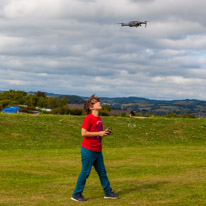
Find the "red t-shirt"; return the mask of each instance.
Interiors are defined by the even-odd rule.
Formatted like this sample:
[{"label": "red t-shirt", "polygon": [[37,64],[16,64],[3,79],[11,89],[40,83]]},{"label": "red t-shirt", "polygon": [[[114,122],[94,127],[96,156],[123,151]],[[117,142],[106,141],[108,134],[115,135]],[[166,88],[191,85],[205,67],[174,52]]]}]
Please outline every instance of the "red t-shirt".
[{"label": "red t-shirt", "polygon": [[[103,126],[102,122],[101,117],[95,117],[94,115],[90,114],[88,114],[84,119],[83,123],[81,128],[83,128],[90,132],[96,132],[103,131]],[[102,137],[98,136],[94,137],[84,137],[83,141],[81,146],[89,150],[91,150],[97,152],[101,152],[102,150]]]}]

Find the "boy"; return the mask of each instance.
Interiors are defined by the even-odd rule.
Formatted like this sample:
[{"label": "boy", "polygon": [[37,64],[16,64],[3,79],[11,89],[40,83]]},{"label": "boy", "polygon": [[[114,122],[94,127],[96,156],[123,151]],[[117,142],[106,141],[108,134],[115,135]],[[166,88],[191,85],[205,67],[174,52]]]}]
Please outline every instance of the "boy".
[{"label": "boy", "polygon": [[84,138],[81,147],[81,154],[82,168],[81,172],[77,181],[76,187],[71,199],[75,201],[88,201],[82,195],[83,190],[85,186],[86,180],[89,176],[93,164],[95,169],[99,176],[105,194],[104,198],[115,199],[121,198],[117,194],[113,193],[106,173],[102,152],[102,137],[109,135],[110,131],[109,129],[103,130],[103,126],[101,118],[99,115],[99,111],[101,110],[100,98],[99,98],[94,95],[92,95],[89,99],[85,101],[84,108],[86,110],[87,114],[83,122],[82,127],[81,133]]}]

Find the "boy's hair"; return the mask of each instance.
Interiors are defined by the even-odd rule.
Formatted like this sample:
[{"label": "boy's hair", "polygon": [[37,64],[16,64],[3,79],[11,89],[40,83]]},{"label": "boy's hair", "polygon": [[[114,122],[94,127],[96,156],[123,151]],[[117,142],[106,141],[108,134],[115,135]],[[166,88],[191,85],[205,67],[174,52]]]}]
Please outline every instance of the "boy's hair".
[{"label": "boy's hair", "polygon": [[[90,114],[91,112],[90,106],[91,108],[95,102],[96,104],[96,101],[99,102],[100,102],[100,98],[95,96],[95,94],[91,95],[91,97],[89,99],[85,100],[84,104],[84,108],[87,114]],[[93,100],[97,100],[95,101]]]}]

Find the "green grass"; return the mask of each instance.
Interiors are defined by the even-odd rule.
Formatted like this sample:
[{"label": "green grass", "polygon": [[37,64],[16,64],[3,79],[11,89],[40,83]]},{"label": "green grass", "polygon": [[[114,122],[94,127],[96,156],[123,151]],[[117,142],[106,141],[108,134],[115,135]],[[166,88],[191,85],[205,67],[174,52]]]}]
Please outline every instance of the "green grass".
[{"label": "green grass", "polygon": [[80,128],[84,117],[78,116],[64,116],[42,115],[37,116],[27,115],[12,115],[0,114],[0,205],[62,205],[164,205],[206,205],[206,119],[180,119],[152,118],[141,119],[113,117],[103,117],[104,128],[112,126],[113,131],[112,135],[104,138],[103,143],[103,151],[105,163],[109,179],[113,190],[122,197],[118,200],[105,200],[103,197],[103,191],[98,177],[93,168],[87,183],[83,194],[89,201],[85,203],[77,203],[70,200],[71,195],[74,189],[81,168],[80,153],[80,147],[82,139],[80,132]]}]

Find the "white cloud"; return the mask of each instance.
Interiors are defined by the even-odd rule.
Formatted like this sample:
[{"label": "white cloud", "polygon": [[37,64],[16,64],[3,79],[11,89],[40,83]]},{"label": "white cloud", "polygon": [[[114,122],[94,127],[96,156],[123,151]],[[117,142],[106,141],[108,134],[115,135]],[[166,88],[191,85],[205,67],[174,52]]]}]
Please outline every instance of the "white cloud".
[{"label": "white cloud", "polygon": [[203,83],[203,79],[195,78],[185,78],[181,76],[176,76],[162,77],[159,76],[152,78],[152,81],[157,82],[155,83],[160,82],[164,81],[162,82],[170,84],[183,85],[187,85],[198,84],[196,83],[200,84]]},{"label": "white cloud", "polygon": [[9,36],[3,35],[0,34],[0,51],[3,52],[9,50],[14,47],[18,47],[23,41],[21,38]]},{"label": "white cloud", "polygon": [[24,81],[18,80],[6,80],[6,82],[7,82],[11,85],[28,85],[29,83]]},{"label": "white cloud", "polygon": [[201,49],[205,49],[206,41],[206,36],[196,36],[192,35],[194,36],[189,36],[185,37],[187,38],[174,40],[170,39],[166,39],[162,40],[163,44],[169,48],[180,49],[185,48],[183,49],[197,50]]},{"label": "white cloud", "polygon": [[59,7],[61,4],[61,0],[57,1],[58,0],[43,0],[45,1],[37,0],[9,0],[6,5],[4,5],[3,9],[3,13],[5,17],[10,18],[29,18],[27,17],[34,18],[51,17],[56,16],[60,13],[60,9]]},{"label": "white cloud", "polygon": [[203,64],[205,68],[206,64],[206,57],[202,57],[198,59],[198,61],[202,66]]}]

